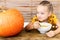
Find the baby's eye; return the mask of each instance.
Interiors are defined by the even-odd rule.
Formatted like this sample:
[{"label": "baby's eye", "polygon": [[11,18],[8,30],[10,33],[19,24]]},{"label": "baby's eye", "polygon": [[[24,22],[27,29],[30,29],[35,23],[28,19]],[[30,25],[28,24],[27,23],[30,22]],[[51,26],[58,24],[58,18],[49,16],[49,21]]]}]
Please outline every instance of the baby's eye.
[{"label": "baby's eye", "polygon": [[43,14],[45,13],[40,13]]},{"label": "baby's eye", "polygon": [[38,12],[36,13],[39,14],[43,14],[41,15],[45,14],[41,12],[42,13]]}]

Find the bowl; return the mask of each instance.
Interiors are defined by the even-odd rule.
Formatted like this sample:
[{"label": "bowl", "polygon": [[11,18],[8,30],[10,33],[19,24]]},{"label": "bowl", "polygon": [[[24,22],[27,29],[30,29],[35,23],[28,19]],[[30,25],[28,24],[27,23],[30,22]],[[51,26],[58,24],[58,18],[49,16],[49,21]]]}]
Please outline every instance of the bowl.
[{"label": "bowl", "polygon": [[44,34],[51,29],[52,25],[51,24],[46,22],[42,22],[41,24],[40,22],[40,28],[38,28],[38,31],[43,34]]}]

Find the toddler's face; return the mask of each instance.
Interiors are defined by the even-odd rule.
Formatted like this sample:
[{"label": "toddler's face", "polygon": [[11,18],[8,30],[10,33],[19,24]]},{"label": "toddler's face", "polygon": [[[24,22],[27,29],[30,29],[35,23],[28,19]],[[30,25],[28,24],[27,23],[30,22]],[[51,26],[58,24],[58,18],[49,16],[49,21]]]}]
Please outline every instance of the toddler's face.
[{"label": "toddler's face", "polygon": [[38,20],[43,21],[47,19],[50,15],[51,13],[50,14],[47,6],[38,5],[40,6],[37,6],[37,16]]}]

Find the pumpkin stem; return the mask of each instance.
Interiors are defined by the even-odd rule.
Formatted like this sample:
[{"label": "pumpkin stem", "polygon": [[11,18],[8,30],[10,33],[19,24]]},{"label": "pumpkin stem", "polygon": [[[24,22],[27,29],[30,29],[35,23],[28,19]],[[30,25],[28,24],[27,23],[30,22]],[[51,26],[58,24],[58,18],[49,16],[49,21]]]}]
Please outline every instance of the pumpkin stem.
[{"label": "pumpkin stem", "polygon": [[3,6],[0,6],[0,12],[5,12],[3,11],[7,10],[7,8]]}]

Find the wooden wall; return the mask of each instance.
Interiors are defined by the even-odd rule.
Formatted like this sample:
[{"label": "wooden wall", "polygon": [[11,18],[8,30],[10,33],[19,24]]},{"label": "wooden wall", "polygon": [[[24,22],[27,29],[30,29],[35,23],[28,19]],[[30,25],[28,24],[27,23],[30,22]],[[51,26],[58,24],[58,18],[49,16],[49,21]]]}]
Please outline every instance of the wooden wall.
[{"label": "wooden wall", "polygon": [[[4,6],[8,8],[17,8],[20,12],[21,10],[21,12],[23,15],[25,19],[25,21],[30,21],[32,17],[36,14],[36,6],[39,5],[40,2],[44,0],[0,0],[0,6]],[[56,14],[60,21],[60,0],[47,0],[49,1],[53,4],[54,10],[55,15]]]}]

